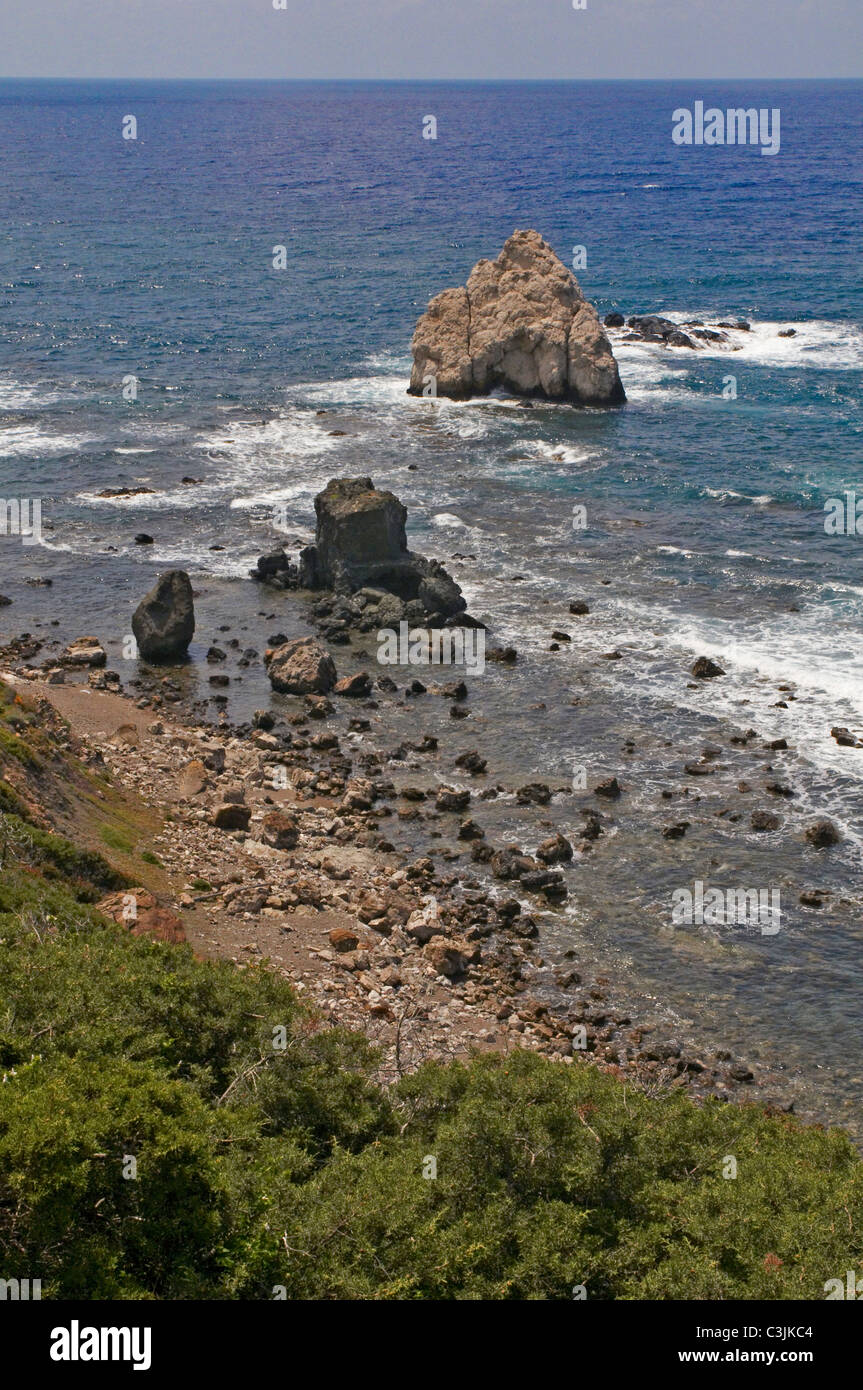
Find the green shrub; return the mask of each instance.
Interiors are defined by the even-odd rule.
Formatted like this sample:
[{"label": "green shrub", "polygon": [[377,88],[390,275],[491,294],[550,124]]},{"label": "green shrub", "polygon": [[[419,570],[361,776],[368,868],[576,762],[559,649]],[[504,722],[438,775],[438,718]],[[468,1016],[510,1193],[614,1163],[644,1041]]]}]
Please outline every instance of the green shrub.
[{"label": "green shrub", "polygon": [[[244,969],[196,960],[190,949],[135,938],[78,902],[66,883],[16,864],[0,881],[0,1182],[0,1273],[43,1278],[46,1297],[271,1298],[277,1286],[295,1299],[570,1299],[577,1284],[593,1299],[820,1299],[826,1282],[863,1262],[863,1167],[847,1137],[741,1105],[690,1102],[680,1091],[652,1100],[581,1060],[566,1066],[525,1051],[446,1065],[429,1063],[388,1092],[375,1082],[376,1054],[362,1036],[323,1025],[267,965]],[[138,1178],[123,1178],[123,1154],[137,1157]]]}]

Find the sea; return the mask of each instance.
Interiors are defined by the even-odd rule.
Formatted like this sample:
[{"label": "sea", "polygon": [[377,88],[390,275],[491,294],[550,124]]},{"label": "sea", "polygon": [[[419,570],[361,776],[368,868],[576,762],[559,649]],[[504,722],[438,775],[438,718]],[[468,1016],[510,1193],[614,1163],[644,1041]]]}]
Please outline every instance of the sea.
[{"label": "sea", "polygon": [[[614,774],[623,788],[600,841],[569,870],[570,899],[542,927],[549,970],[572,949],[704,1043],[779,1069],[799,1113],[863,1133],[863,751],[836,743],[836,725],[863,737],[863,528],[824,529],[833,500],[863,495],[863,278],[861,274],[861,82],[0,82],[0,495],[41,502],[41,538],[0,537],[0,642],[29,630],[47,644],[94,632],[125,679],[133,608],[160,570],[185,567],[195,583],[198,624],[190,671],[208,699],[206,648],[228,632],[259,654],[273,631],[309,631],[293,599],[256,589],[247,574],[263,551],[312,539],[314,496],[332,476],[369,476],[405,501],[411,547],[446,563],[494,642],[516,646],[519,662],[472,678],[473,716],[445,728],[453,752],[476,746],[503,787],[540,778],[574,790],[545,808],[522,808],[508,790],[487,806],[501,842],[536,843],[554,827],[577,833],[594,784]],[[661,314],[684,323],[746,323],[693,350],[628,340],[627,329],[610,331],[628,401],[620,410],[594,411],[495,397],[461,404],[407,396],[412,328],[433,294],[464,281],[518,227],[541,231],[601,313]],[[672,893],[695,884],[782,890],[781,931],[671,922]],[[781,112],[781,147],[675,145],[672,113],[696,104]],[[272,699],[261,664],[233,671],[229,711],[238,720]],[[832,818],[843,839],[831,850],[814,850],[803,832],[819,816]],[[726,676],[697,682],[689,669],[701,654],[718,661]],[[749,822],[759,808],[779,814],[779,828],[758,833]],[[426,700],[423,719],[446,724],[446,704]],[[684,838],[667,840],[661,829],[686,819]],[[587,601],[588,615],[569,615],[572,599]],[[798,902],[818,889],[822,908]]]}]

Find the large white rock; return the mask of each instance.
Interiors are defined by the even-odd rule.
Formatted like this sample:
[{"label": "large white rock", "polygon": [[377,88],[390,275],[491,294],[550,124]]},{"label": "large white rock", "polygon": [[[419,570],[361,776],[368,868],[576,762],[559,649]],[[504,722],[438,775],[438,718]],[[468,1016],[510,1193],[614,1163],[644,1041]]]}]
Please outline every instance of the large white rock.
[{"label": "large white rock", "polygon": [[474,266],[465,288],[447,289],[433,299],[417,324],[412,343],[413,365],[409,390],[412,395],[434,394],[459,399],[488,394],[498,385],[520,395],[558,400],[584,406],[617,406],[626,400],[612,348],[593,306],[584,297],[575,278],[537,231],[517,231],[508,239],[496,261],[481,260]]}]

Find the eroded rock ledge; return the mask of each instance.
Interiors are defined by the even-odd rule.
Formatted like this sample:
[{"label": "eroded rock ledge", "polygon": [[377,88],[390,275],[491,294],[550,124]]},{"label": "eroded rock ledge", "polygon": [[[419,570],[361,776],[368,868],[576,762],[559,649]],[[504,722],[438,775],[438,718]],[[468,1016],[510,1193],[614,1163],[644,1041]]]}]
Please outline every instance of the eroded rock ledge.
[{"label": "eroded rock ledge", "polygon": [[487,395],[498,386],[521,396],[546,398],[581,406],[618,406],[627,400],[610,343],[593,306],[585,299],[575,278],[537,231],[521,230],[509,237],[496,261],[481,259],[473,268],[465,287],[448,289],[433,298],[417,325],[412,342],[413,362],[409,394],[435,395],[458,399]]}]

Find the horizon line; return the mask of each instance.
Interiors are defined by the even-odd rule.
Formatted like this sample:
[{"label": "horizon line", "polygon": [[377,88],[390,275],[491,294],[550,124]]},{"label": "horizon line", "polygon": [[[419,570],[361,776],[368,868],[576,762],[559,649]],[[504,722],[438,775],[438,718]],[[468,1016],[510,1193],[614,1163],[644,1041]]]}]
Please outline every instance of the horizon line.
[{"label": "horizon line", "polygon": [[492,77],[423,77],[321,76],[309,77],[287,76],[130,76],[121,74],[83,75],[0,74],[0,81],[5,82],[172,82],[231,83],[235,82],[286,83],[370,83],[374,84],[417,83],[523,83],[527,84],[630,83],[653,84],[668,82],[742,83],[747,82],[794,82],[805,83],[828,82],[863,82],[863,74],[838,76],[768,76],[762,75],[732,76],[711,76],[697,75],[653,77],[597,77],[593,76],[553,77],[496,76]]}]

